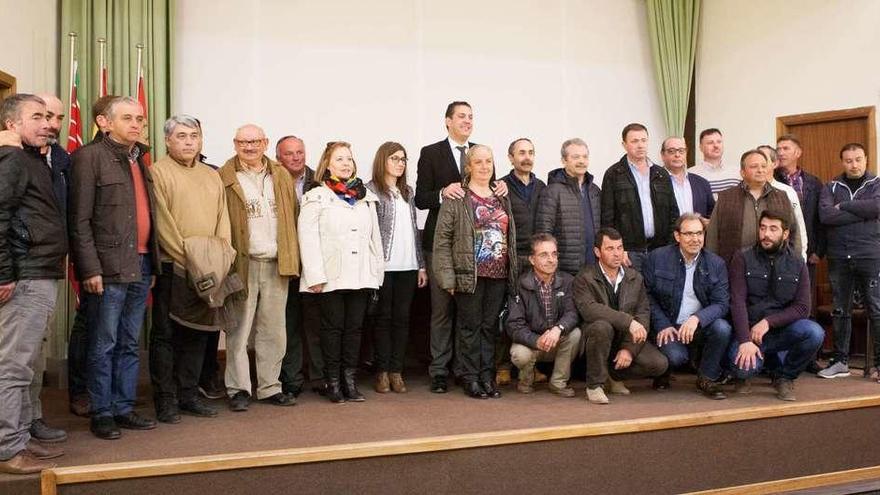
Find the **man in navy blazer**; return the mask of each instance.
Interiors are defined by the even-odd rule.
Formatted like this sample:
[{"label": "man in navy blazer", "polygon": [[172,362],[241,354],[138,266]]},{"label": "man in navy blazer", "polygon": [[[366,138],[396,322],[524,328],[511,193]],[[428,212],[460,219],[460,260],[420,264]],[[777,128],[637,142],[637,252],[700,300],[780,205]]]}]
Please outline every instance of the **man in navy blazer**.
[{"label": "man in navy blazer", "polygon": [[663,141],[661,148],[661,157],[664,166],[670,175],[676,200],[680,213],[698,213],[705,218],[709,218],[715,205],[715,201],[710,184],[705,178],[695,174],[688,173],[686,164],[687,148],[685,140],[679,137],[670,137]]},{"label": "man in navy blazer", "polygon": [[[417,208],[429,210],[422,237],[424,254],[428,270],[431,295],[431,318],[430,345],[432,360],[429,370],[432,379],[431,392],[444,394],[447,390],[448,366],[453,356],[453,323],[451,307],[452,296],[436,284],[432,266],[432,250],[437,217],[441,203],[445,198],[458,199],[465,195],[461,182],[466,164],[466,154],[469,148],[475,144],[468,141],[473,127],[473,115],[471,105],[464,101],[453,101],[446,107],[445,122],[448,133],[447,138],[422,148],[418,160],[416,189],[414,199]],[[506,197],[507,189],[505,181],[494,181],[496,194]]]}]

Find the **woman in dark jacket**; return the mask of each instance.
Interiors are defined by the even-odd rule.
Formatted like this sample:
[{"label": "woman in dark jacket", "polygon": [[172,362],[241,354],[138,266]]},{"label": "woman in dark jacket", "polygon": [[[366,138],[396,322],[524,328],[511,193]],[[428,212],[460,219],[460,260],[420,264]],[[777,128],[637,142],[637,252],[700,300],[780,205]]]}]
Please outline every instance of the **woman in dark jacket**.
[{"label": "woman in dark jacket", "polygon": [[416,219],[412,188],[407,184],[406,169],[408,160],[404,146],[395,142],[386,142],[377,149],[373,164],[373,179],[365,186],[379,197],[377,212],[382,241],[385,264],[385,277],[379,292],[379,313],[375,327],[375,361],[377,372],[375,390],[380,393],[394,392],[403,393],[407,391],[402,375],[410,322],[410,309],[416,287],[424,287],[427,283],[427,274],[421,248],[421,241]]},{"label": "woman in dark jacket", "polygon": [[501,396],[495,383],[494,354],[498,317],[503,305],[507,289],[514,286],[517,273],[517,260],[515,227],[508,198],[495,196],[491,183],[494,164],[491,148],[481,145],[474,145],[468,150],[465,170],[463,199],[444,199],[439,212],[433,247],[433,268],[438,286],[454,295],[457,309],[457,358],[461,366],[465,393],[474,398],[497,398]]}]

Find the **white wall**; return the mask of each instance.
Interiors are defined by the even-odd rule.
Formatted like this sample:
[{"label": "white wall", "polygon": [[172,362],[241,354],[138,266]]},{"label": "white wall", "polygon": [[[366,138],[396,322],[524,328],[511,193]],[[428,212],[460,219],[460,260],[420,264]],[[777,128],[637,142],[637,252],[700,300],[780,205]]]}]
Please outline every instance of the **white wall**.
[{"label": "white wall", "polygon": [[305,139],[309,164],[315,166],[326,141],[343,139],[352,142],[361,177],[368,177],[375,148],[386,140],[400,141],[413,159],[409,181],[415,182],[415,163],[420,147],[445,137],[443,113],[448,102],[461,98],[473,104],[475,123],[472,140],[493,146],[499,175],[510,171],[505,149],[514,138],[527,135],[536,143],[536,173],[543,177],[559,164],[559,146],[564,139],[579,135],[591,145],[593,173],[598,176],[623,154],[618,133],[627,122],[640,121],[654,131],[657,149],[663,124],[655,88],[643,0],[600,1],[550,0],[541,2],[390,0],[379,2],[339,1],[322,2],[266,0],[245,3],[190,0],[176,3],[176,56],[173,111],[191,113],[205,122],[205,152],[213,163],[221,164],[234,153],[231,141],[236,127],[250,121],[264,126],[272,142],[284,134],[295,134]]},{"label": "white wall", "polygon": [[25,2],[18,0],[0,0],[0,9],[3,21],[3,48],[0,52],[0,70],[17,77],[17,90],[21,92],[36,93],[57,91],[58,77],[58,0],[29,0]]},{"label": "white wall", "polygon": [[875,0],[768,0],[744,2],[740,0],[712,0],[703,2],[696,82],[696,128],[718,127],[724,132],[727,163],[736,164],[742,152],[759,144],[774,142],[776,137],[775,120],[778,116],[865,106],[880,105],[880,4]]}]

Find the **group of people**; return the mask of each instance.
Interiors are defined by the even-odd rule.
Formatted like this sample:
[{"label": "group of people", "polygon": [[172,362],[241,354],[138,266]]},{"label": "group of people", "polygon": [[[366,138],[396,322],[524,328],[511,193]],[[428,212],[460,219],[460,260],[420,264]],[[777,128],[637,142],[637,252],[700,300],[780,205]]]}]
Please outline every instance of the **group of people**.
[{"label": "group of people", "polygon": [[[862,293],[875,333],[880,326],[880,192],[876,177],[866,171],[865,147],[854,142],[841,149],[842,175],[825,185],[799,167],[800,142],[792,135],[743,154],[738,168],[724,164],[722,132],[709,128],[699,136],[704,163],[688,169],[686,140],[673,136],[662,141],[660,166],[648,158],[648,130],[632,123],[621,132],[625,155],[605,172],[600,189],[589,172],[589,146],[579,137],[561,145],[561,167],[549,172],[547,184],[534,175],[535,147],[527,137],[514,140],[507,150],[513,171],[498,179],[492,148],[469,141],[473,126],[472,106],[463,101],[450,102],[444,115],[448,136],[420,150],[415,190],[408,185],[409,157],[401,143],[384,142],[374,154],[371,181],[361,180],[348,142],[328,142],[315,169],[308,168],[303,140],[290,134],[275,142],[275,161],[267,156],[269,141],[261,127],[249,124],[236,129],[233,155],[218,169],[205,163],[201,122],[189,115],[174,115],[163,124],[167,155],[147,165],[143,108],[131,97],[103,97],[94,104],[96,139],[69,156],[57,143],[64,115],[60,99],[51,95],[16,94],[0,103],[0,384],[0,472],[29,473],[51,467],[67,434],[43,422],[39,402],[42,341],[70,260],[81,295],[69,341],[70,411],[90,418],[90,430],[101,439],[120,439],[122,429],[146,430],[190,416],[215,417],[218,410],[201,398],[227,398],[231,411],[246,412],[252,400],[289,407],[307,386],[335,403],[365,401],[357,380],[362,330],[368,308],[374,308],[374,389],[379,393],[408,391],[403,375],[414,289],[430,286],[430,391],[445,394],[453,375],[470,398],[498,398],[516,369],[518,392],[531,393],[543,378],[536,363],[553,361],[548,390],[563,397],[577,396],[569,383],[574,359],[586,356],[586,399],[596,404],[609,404],[608,394],[629,394],[625,380],[649,376],[658,391],[669,387],[671,370],[692,365],[697,371],[697,388],[713,399],[723,399],[728,381],[745,392],[752,376],[766,369],[780,400],[794,400],[793,380],[814,362],[825,333],[810,317],[812,273],[820,256],[828,257],[834,298],[835,357],[819,376],[846,376],[853,292]],[[156,421],[134,411],[139,362],[138,340],[152,293],[149,360]],[[222,387],[218,378],[217,350],[220,330],[226,334],[226,362]],[[254,343],[256,386],[251,383],[248,343]],[[424,231],[417,228],[416,209],[428,210]]]}]

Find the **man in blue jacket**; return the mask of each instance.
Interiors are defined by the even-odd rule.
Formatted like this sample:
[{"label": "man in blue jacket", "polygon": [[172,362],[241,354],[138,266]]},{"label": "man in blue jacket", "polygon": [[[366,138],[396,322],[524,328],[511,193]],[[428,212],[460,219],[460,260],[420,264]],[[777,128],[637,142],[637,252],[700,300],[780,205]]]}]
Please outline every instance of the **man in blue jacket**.
[{"label": "man in blue jacket", "polygon": [[841,148],[840,157],[844,173],[832,180],[823,188],[820,199],[819,215],[827,234],[827,255],[829,262],[829,278],[832,286],[834,345],[834,356],[829,366],[817,374],[824,378],[849,376],[849,369],[847,364],[851,332],[853,292],[856,288],[862,294],[868,314],[874,343],[874,362],[865,374],[875,380],[880,380],[880,286],[878,274],[880,270],[880,181],[878,177],[866,171],[867,159],[864,147],[857,143],[850,143]]},{"label": "man in blue jacket", "polygon": [[681,214],[688,213],[698,213],[707,219],[710,218],[715,205],[715,201],[709,181],[702,177],[688,172],[686,160],[688,148],[685,140],[680,137],[669,137],[662,142],[661,149],[661,157],[664,167],[670,176],[677,205]]},{"label": "man in blue jacket", "polygon": [[654,379],[654,389],[668,389],[670,370],[685,364],[690,356],[702,353],[698,371],[697,388],[712,399],[726,399],[719,382],[722,376],[722,363],[732,332],[731,326],[724,318],[729,308],[729,289],[726,265],[720,257],[704,249],[704,225],[700,214],[685,213],[676,220],[673,234],[677,244],[661,247],[649,253],[643,271],[651,306],[651,326],[657,346],[670,362],[666,373]]}]

